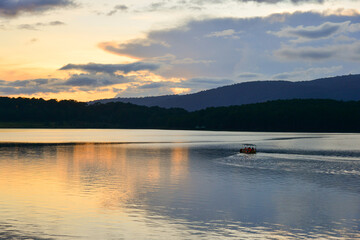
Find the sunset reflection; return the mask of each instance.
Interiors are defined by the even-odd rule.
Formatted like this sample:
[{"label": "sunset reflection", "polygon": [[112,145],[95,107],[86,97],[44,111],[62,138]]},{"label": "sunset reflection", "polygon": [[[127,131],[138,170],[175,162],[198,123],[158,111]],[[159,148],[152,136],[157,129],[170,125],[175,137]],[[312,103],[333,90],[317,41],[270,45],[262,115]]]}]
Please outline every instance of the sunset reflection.
[{"label": "sunset reflection", "polygon": [[187,177],[188,169],[188,160],[189,162],[188,155],[188,149],[184,147],[176,147],[178,148],[173,148],[172,152],[171,165],[171,177],[172,181],[178,181]]},{"label": "sunset reflection", "polygon": [[[154,192],[158,186],[169,181],[180,185],[179,181],[187,177],[188,149],[179,147],[170,149],[150,147],[136,148],[128,145],[102,144],[90,144],[59,145],[34,147],[14,147],[8,159],[2,159],[2,168],[0,168],[0,190],[2,194],[2,199],[8,202],[14,202],[18,199],[27,198],[34,206],[48,206],[53,208],[72,209],[78,213],[86,212],[92,209],[124,209],[124,204],[135,203],[146,196],[147,192]],[[24,211],[27,206],[22,206]]]},{"label": "sunset reflection", "polygon": [[[78,186],[76,190],[80,193],[92,192],[96,197],[95,201],[99,203],[102,208],[120,208],[125,204],[140,196],[144,196],[149,191],[154,191],[155,187],[161,183],[170,180],[171,183],[181,184],[180,181],[185,179],[188,174],[188,149],[185,147],[177,147],[169,149],[151,147],[138,149],[129,145],[101,144],[96,144],[88,143],[86,144],[77,144],[69,146],[57,146],[53,156],[51,157],[54,169],[57,173],[58,179],[52,180],[58,182],[66,182],[70,184],[71,188]],[[171,170],[165,172],[165,167]],[[133,161],[135,157],[138,161]]]}]

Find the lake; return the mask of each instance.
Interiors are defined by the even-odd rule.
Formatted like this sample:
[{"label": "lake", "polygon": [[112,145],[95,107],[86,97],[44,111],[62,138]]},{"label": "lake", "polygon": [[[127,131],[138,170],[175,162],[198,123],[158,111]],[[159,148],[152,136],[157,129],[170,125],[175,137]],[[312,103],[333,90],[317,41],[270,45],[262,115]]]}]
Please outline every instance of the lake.
[{"label": "lake", "polygon": [[[360,134],[289,133],[183,131],[154,130],[72,129],[0,129],[0,239],[245,239],[353,239],[360,238]],[[256,144],[259,152],[255,155],[239,154],[242,143]]]}]

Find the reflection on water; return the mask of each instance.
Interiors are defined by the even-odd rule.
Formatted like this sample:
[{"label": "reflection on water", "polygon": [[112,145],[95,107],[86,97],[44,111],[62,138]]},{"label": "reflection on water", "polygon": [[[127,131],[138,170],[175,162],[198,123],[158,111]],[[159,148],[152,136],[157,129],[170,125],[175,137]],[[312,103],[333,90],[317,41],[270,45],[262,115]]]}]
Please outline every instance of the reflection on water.
[{"label": "reflection on water", "polygon": [[[8,134],[0,148],[0,239],[173,239],[224,239],[228,238],[275,239],[304,238],[349,239],[360,238],[360,154],[359,149],[360,135],[322,134],[278,134],[206,132],[159,131],[151,130],[158,137],[152,138],[146,133],[144,138],[131,136],[135,144],[114,144],[84,143],[52,144],[36,144],[10,143]],[[238,154],[238,142],[256,142],[261,153],[253,156]],[[79,130],[74,130],[74,138],[83,139]],[[159,141],[161,134],[170,141]],[[48,138],[55,139],[59,137],[49,134]],[[117,138],[114,142],[129,142]],[[69,138],[65,142],[77,142]],[[102,134],[109,134],[107,129]]]}]

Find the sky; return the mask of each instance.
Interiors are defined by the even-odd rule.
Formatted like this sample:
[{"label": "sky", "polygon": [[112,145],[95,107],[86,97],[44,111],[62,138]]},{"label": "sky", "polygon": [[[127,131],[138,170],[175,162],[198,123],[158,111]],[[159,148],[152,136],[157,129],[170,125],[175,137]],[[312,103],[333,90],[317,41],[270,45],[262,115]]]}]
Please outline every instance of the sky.
[{"label": "sky", "polygon": [[136,97],[191,93],[226,85],[249,81],[266,80],[276,80],[299,81],[339,75],[357,74],[360,61],[360,0],[180,0],[0,0],[0,96],[19,97],[39,97],[47,99],[72,99],[83,101],[117,97]]}]

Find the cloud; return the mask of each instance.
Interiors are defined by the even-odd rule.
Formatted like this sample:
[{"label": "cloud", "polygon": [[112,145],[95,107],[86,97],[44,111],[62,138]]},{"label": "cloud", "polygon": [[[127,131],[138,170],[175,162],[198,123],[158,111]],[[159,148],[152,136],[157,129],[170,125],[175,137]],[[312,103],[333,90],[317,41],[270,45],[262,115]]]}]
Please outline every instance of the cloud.
[{"label": "cloud", "polygon": [[46,25],[53,26],[65,25],[65,23],[61,21],[54,21],[50,22]]},{"label": "cloud", "polygon": [[299,60],[306,61],[321,61],[332,60],[345,61],[343,60],[349,61],[360,62],[360,43],[358,42],[347,44],[342,44],[328,45],[320,47],[302,47],[284,46],[280,49],[275,51],[274,54],[278,57],[284,60],[288,60],[295,61]]},{"label": "cloud", "polygon": [[57,84],[62,80],[56,79],[34,79],[33,80],[29,80],[7,81],[1,81],[0,84],[0,93],[4,95],[8,95],[25,94],[29,95],[39,93],[57,93],[67,89],[60,86],[55,87],[53,86]]},{"label": "cloud", "polygon": [[233,80],[229,79],[206,78],[193,78],[191,79],[182,81],[181,83],[177,85],[177,87],[188,88],[190,88],[194,90],[202,90],[216,87],[233,84],[234,82]]},{"label": "cloud", "polygon": [[135,62],[137,63],[123,64],[100,64],[92,63],[80,65],[73,64],[69,64],[60,69],[65,70],[80,70],[86,73],[74,74],[70,74],[70,76],[64,79],[51,78],[49,79],[37,79],[10,81],[6,81],[0,80],[0,94],[5,95],[28,95],[39,94],[60,93],[83,92],[108,92],[113,93],[117,89],[116,91],[123,91],[127,88],[129,88],[129,92],[133,91],[138,92],[144,92],[159,91],[167,94],[171,93],[170,87],[176,86],[177,85],[170,81],[158,82],[152,82],[152,77],[157,77],[158,81],[162,79],[148,71],[155,70],[160,66],[159,64],[142,62]]},{"label": "cloud", "polygon": [[360,11],[357,9],[351,9],[339,8],[337,9],[328,9],[324,11],[323,12],[322,14],[326,16],[334,15],[337,16],[358,16],[360,15]]},{"label": "cloud", "polygon": [[[151,31],[146,39],[135,39],[124,43],[106,42],[99,44],[99,47],[106,51],[114,54],[152,61],[162,60],[167,59],[169,66],[166,71],[162,72],[163,76],[170,77],[181,77],[190,78],[199,75],[206,75],[217,69],[230,72],[231,65],[225,66],[224,62],[225,58],[231,60],[235,55],[239,56],[234,49],[236,49],[234,42],[225,47],[221,45],[224,38],[203,37],[214,32],[223,31],[222,24],[232,24],[233,19],[225,19],[223,20],[215,20],[207,22],[192,22],[185,26],[178,28],[159,31]],[[219,26],[213,25],[219,21]],[[213,68],[207,73],[208,68]],[[211,28],[210,32],[205,30]],[[236,39],[225,39],[231,41]],[[214,64],[219,61],[218,65]]]},{"label": "cloud", "polygon": [[[265,79],[303,80],[331,75],[340,75],[357,71],[360,60],[360,16],[328,15],[312,12],[297,12],[293,13],[276,14],[265,17],[241,18],[211,18],[199,20],[190,20],[182,25],[170,28],[148,32],[144,38],[138,39],[131,39],[124,42],[104,42],[99,44],[100,48],[110,53],[139,60],[133,63],[113,64],[88,63],[84,64],[67,64],[59,70],[69,71],[70,77],[66,79],[50,80],[44,83],[35,81],[12,83],[20,86],[0,82],[2,89],[14,88],[20,93],[22,88],[43,91],[102,91],[106,88],[119,88],[121,96],[136,96],[169,94],[173,92],[189,91],[195,92],[243,81]],[[306,39],[306,41],[294,42],[294,39]],[[238,34],[241,34],[239,38],[230,37]]]},{"label": "cloud", "polygon": [[326,68],[328,67],[322,68],[311,68],[303,70],[298,70],[290,72],[285,72],[273,75],[271,78],[275,80],[311,80],[317,77],[320,77],[329,76],[329,75],[339,71],[344,67],[340,66],[333,66],[333,67]]},{"label": "cloud", "polygon": [[332,37],[341,33],[352,32],[356,32],[360,31],[360,23],[351,24],[349,20],[344,22],[340,22],[336,23],[332,22],[326,22],[320,25],[316,26],[305,26],[301,25],[294,27],[286,27],[277,32],[273,32],[269,31],[270,34],[273,34],[279,37],[296,38],[298,39],[294,42],[301,42],[311,40],[322,39]]},{"label": "cloud", "polygon": [[[170,87],[176,86],[174,82],[165,80],[151,72],[159,68],[160,64],[156,63],[138,62],[134,63],[124,64],[99,64],[95,63],[83,64],[69,64],[61,68],[60,70],[79,70],[84,73],[75,74],[70,72],[70,76],[64,79],[37,79],[10,81],[4,81],[0,80],[0,94],[9,95],[23,94],[28,95],[42,93],[79,92],[95,92],[108,91],[112,92],[112,89],[119,88],[123,91],[128,87],[130,91],[138,88],[137,92],[148,92],[151,90],[161,89],[168,94],[170,92]],[[155,77],[159,82],[155,83],[152,81]]]},{"label": "cloud", "polygon": [[237,32],[233,29],[226,29],[226,30],[214,32],[210,33],[204,36],[207,37],[219,37],[228,38],[239,39],[238,33],[239,35],[241,32],[242,31]]},{"label": "cloud", "polygon": [[286,60],[310,60],[314,61],[321,60],[326,60],[332,58],[333,58],[337,55],[337,51],[335,48],[331,47],[323,47],[319,48],[311,47],[307,47],[295,48],[291,46],[287,46],[275,51],[275,55]]},{"label": "cloud", "polygon": [[154,71],[160,67],[160,65],[155,63],[137,62],[133,63],[125,64],[100,64],[96,63],[80,64],[70,64],[66,65],[59,69],[60,70],[79,70],[91,73],[103,73],[114,74],[119,71],[124,73],[125,74],[132,72],[144,70]]},{"label": "cloud", "polygon": [[173,94],[173,91],[171,90],[173,83],[171,82],[155,82],[153,83],[148,83],[141,85],[139,85],[135,84],[123,89],[117,89],[117,93],[115,97],[138,97],[151,96],[166,95]]},{"label": "cloud", "polygon": [[229,85],[234,83],[234,81],[229,79],[223,79],[201,78],[192,78],[194,79],[183,80],[176,82],[172,81],[152,82],[147,83],[142,82],[138,82],[133,84],[129,87],[125,89],[120,90],[116,97],[128,97],[151,96],[164,95],[173,94],[177,94],[192,93],[212,88],[221,87],[219,86]]},{"label": "cloud", "polygon": [[357,24],[350,24],[348,28],[348,31],[351,32],[359,32],[360,30],[360,23],[355,23]]},{"label": "cloud", "polygon": [[[148,62],[161,63],[162,67],[155,72],[166,78],[172,77],[190,79],[199,77],[240,80],[266,78],[284,72],[291,72],[301,68],[306,69],[311,61],[312,68],[325,67],[331,67],[335,65],[343,65],[343,75],[357,68],[356,63],[359,59],[359,54],[356,43],[359,38],[360,20],[359,15],[353,16],[325,15],[321,13],[311,12],[297,12],[293,13],[276,14],[265,17],[241,18],[220,18],[197,20],[191,20],[177,27],[148,32],[145,38],[129,40],[124,42],[100,42],[99,47],[106,51],[117,55],[130,57]],[[239,74],[240,73],[259,73],[262,75],[248,76]],[[230,37],[236,35],[241,34],[239,39]],[[301,39],[306,41],[293,42],[295,40]],[[344,60],[349,62],[343,64]]]},{"label": "cloud", "polygon": [[58,79],[54,78],[48,79],[34,79],[28,80],[6,81],[0,81],[0,94],[6,95],[25,94],[29,95],[33,94],[42,93],[58,93],[63,92],[86,91],[102,91],[106,87],[135,81],[136,83],[137,79],[136,78],[126,77],[121,75],[97,74],[75,74],[66,79]]},{"label": "cloud", "polygon": [[268,32],[281,37],[293,37],[307,39],[313,39],[326,38],[331,36],[342,31],[349,26],[350,22],[351,21],[345,21],[347,22],[336,23],[330,22],[326,22],[318,26],[309,26],[305,27],[302,25],[295,27],[288,27],[284,28],[280,31],[276,32]]},{"label": "cloud", "polygon": [[[294,4],[307,3],[323,3],[326,1],[324,0],[226,0],[228,1],[225,0],[225,2],[233,2],[239,3],[250,2],[262,3],[269,4],[275,4],[281,2],[290,2]],[[188,2],[199,5],[212,4],[220,4],[224,3],[224,1],[220,0],[191,0]]]},{"label": "cloud", "polygon": [[161,82],[152,82],[154,83],[145,84],[138,87],[140,89],[155,89],[160,88],[166,86],[166,84]]},{"label": "cloud", "polygon": [[[141,58],[145,57],[145,58],[161,56],[166,55],[172,55],[170,54],[166,54],[166,50],[164,50],[170,46],[165,42],[159,41],[151,39],[135,39],[128,42],[118,44],[115,42],[104,42],[99,44],[99,47],[108,52],[116,54],[121,55],[137,58]],[[158,52],[158,54],[154,55],[154,52]]]},{"label": "cloud", "polygon": [[18,29],[25,30],[38,30],[35,25],[27,24],[20,24],[19,26],[18,24]]},{"label": "cloud", "polygon": [[212,60],[199,59],[187,58],[178,58],[175,56],[171,54],[166,54],[166,55],[158,57],[154,57],[150,59],[152,60],[150,61],[160,63],[164,65],[165,64],[179,65],[192,64],[207,64],[214,63],[214,61]]},{"label": "cloud", "polygon": [[264,75],[259,73],[243,72],[244,73],[239,73],[241,74],[237,75],[238,78],[243,79],[249,80],[250,79],[255,79],[264,78]]},{"label": "cloud", "polygon": [[18,29],[27,30],[31,30],[35,31],[39,30],[39,27],[56,26],[66,25],[65,24],[65,23],[61,21],[51,21],[53,22],[44,23],[40,22],[32,24],[21,24],[17,26]]},{"label": "cloud", "polygon": [[109,16],[111,16],[115,14],[120,11],[122,11],[123,12],[128,10],[129,8],[125,5],[116,5],[111,11],[106,14]]},{"label": "cloud", "polygon": [[[275,4],[281,2],[289,2],[290,1],[285,0],[236,0],[234,1],[241,2],[255,2],[260,3]],[[306,3],[317,3],[321,4],[325,2],[327,0],[290,0],[291,3],[295,4]]]},{"label": "cloud", "polygon": [[114,85],[128,82],[131,80],[121,75],[119,76],[120,75],[115,76],[106,74],[99,75],[87,74],[75,74],[65,81],[60,84],[63,85],[67,86],[88,87],[101,87]]},{"label": "cloud", "polygon": [[[174,11],[185,10],[198,11],[203,9],[203,6],[199,5],[200,4],[193,3],[190,1],[182,0],[176,1],[166,0],[162,0],[164,1],[160,1],[151,3],[145,7],[136,11],[137,12],[150,12],[169,11]],[[208,4],[212,4],[210,0]]]},{"label": "cloud", "polygon": [[14,17],[24,13],[28,13],[32,14],[44,12],[53,9],[67,7],[71,6],[75,6],[74,2],[70,0],[3,0],[1,1],[0,2],[0,16],[10,17]]},{"label": "cloud", "polygon": [[153,2],[141,9],[136,11],[140,12],[144,12],[167,11],[190,10],[198,11],[202,10],[212,5],[237,4],[244,4],[249,2],[253,2],[259,4],[266,4],[271,5],[281,3],[289,3],[295,5],[310,3],[314,4],[323,4],[326,0],[163,0],[161,1]]},{"label": "cloud", "polygon": [[29,44],[33,44],[39,41],[39,39],[35,38],[33,38],[29,40],[28,43]]},{"label": "cloud", "polygon": [[173,88],[184,89],[188,89],[192,91],[190,92],[195,92],[212,88],[233,84],[235,83],[233,80],[229,79],[206,78],[204,78],[198,77],[200,78],[195,78],[184,80],[182,80],[178,82],[169,81],[157,82],[149,83],[142,85],[141,85],[137,88],[142,89],[146,89],[161,88],[170,90]]},{"label": "cloud", "polygon": [[151,3],[148,8],[148,11],[156,11],[160,9],[163,9],[166,5],[167,3],[164,1],[160,2]]}]

